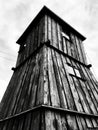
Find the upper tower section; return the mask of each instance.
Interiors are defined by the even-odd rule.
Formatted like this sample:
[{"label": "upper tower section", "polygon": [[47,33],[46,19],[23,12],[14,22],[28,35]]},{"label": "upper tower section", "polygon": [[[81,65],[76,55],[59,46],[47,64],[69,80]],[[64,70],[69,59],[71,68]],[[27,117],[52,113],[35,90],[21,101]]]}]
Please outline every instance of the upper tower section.
[{"label": "upper tower section", "polygon": [[42,44],[47,41],[49,40],[51,45],[56,48],[63,52],[64,53],[76,59],[84,64],[87,64],[86,59],[85,53],[84,50],[82,41],[85,40],[85,37],[82,35],[67,23],[64,21],[50,10],[45,6],[42,9],[31,23],[21,36],[17,41],[17,42],[20,46],[20,48],[17,63],[16,67],[17,66],[21,63]]}]

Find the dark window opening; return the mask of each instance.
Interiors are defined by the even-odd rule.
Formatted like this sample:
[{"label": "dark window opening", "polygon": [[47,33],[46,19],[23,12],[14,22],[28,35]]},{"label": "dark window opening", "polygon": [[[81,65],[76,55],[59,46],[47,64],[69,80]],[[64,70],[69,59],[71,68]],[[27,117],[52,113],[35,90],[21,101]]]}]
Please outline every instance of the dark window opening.
[{"label": "dark window opening", "polygon": [[26,47],[26,44],[21,44],[23,45],[20,45],[19,53],[23,51]]}]

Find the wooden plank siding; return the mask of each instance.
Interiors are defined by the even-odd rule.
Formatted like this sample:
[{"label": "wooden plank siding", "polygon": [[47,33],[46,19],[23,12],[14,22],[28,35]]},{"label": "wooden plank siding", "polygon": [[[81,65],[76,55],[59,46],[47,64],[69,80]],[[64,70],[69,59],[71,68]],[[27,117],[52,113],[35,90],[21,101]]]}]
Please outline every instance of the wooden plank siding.
[{"label": "wooden plank siding", "polygon": [[[43,73],[43,48],[42,48],[39,53],[38,53],[33,57],[28,60],[29,61],[24,64],[24,67],[22,67],[13,74],[13,78],[11,80],[7,89],[8,89],[7,94],[5,93],[4,97],[1,102],[3,104],[1,108],[2,113],[1,114],[2,118],[19,113],[22,111],[23,111],[36,105],[42,104],[43,102],[43,93],[42,95],[43,89],[42,91],[43,87],[44,80]],[[9,90],[11,84],[12,88]]]},{"label": "wooden plank siding", "polygon": [[[93,116],[96,115],[98,116],[98,84],[90,69],[86,66],[87,64],[86,58],[83,46],[82,40],[76,35],[71,32],[60,25],[60,23],[50,16],[45,14],[35,26],[31,30],[25,38],[23,42],[20,46],[20,50],[19,51],[15,70],[11,79],[8,86],[3,98],[2,98],[0,110],[0,119],[10,118],[8,120],[0,121],[0,130],[85,130],[88,128],[94,128],[98,127],[98,117],[94,118]],[[41,105],[45,105],[49,107],[53,107],[58,109],[62,108],[64,110],[68,110],[77,114],[68,113],[64,112],[66,113],[52,110],[44,109],[26,112],[27,110],[30,110],[36,107],[43,106]],[[12,117],[23,112],[25,113],[20,116]],[[67,34],[69,38],[63,36],[62,32]],[[51,47],[47,45],[47,41],[51,41],[50,42]],[[59,50],[64,53],[59,53],[58,49]],[[84,114],[84,116],[78,114],[80,113]],[[89,117],[89,115],[94,115],[92,116]]]},{"label": "wooden plank siding", "polygon": [[48,35],[46,32],[45,36],[46,34],[46,38],[47,40],[45,41],[50,40],[52,45],[65,53],[66,53],[71,56],[78,59],[79,61],[85,64],[87,64],[86,58],[83,46],[83,44],[79,38],[70,32],[68,32],[69,36],[70,39],[65,38],[62,36],[63,28],[61,25],[52,18],[49,16],[45,16],[48,18],[45,18],[45,28],[47,29]]},{"label": "wooden plank siding", "polygon": [[17,62],[16,66],[17,66],[21,63],[33,52],[40,46],[40,44],[44,42],[45,38],[45,26],[44,28],[45,24],[45,17],[42,17],[42,18],[37,25],[38,26],[34,26],[30,32],[26,37],[24,41],[20,46],[19,55],[18,54]]},{"label": "wooden plank siding", "polygon": [[[96,124],[96,120],[92,118],[90,118],[90,120],[89,119],[88,117],[81,117],[77,115],[71,115],[67,113],[61,113],[53,111],[47,110],[46,110],[42,112],[41,110],[37,110],[35,111],[31,111],[24,114],[20,116],[15,117],[8,120],[6,120],[2,122],[0,122],[0,130],[36,130],[34,129],[39,130],[84,130],[88,128],[95,129],[93,128],[98,128]],[[92,125],[89,125],[89,124],[85,122],[87,121],[89,121],[92,120]]]}]

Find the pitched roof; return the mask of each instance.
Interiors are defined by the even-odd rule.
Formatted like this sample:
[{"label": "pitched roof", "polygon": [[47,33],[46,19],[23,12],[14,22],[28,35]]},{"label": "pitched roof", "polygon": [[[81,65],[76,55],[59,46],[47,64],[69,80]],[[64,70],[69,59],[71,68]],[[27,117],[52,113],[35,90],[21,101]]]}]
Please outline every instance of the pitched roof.
[{"label": "pitched roof", "polygon": [[62,19],[49,9],[45,6],[44,6],[34,19],[26,29],[20,37],[16,42],[16,43],[21,44],[21,43],[23,40],[27,35],[32,28],[32,27],[36,25],[36,24],[42,17],[42,16],[46,14],[52,17],[54,18],[52,19],[54,19],[62,25],[67,27],[67,29],[75,34],[79,37],[82,39],[80,40],[85,40],[86,38],[71,26],[66,22]]}]

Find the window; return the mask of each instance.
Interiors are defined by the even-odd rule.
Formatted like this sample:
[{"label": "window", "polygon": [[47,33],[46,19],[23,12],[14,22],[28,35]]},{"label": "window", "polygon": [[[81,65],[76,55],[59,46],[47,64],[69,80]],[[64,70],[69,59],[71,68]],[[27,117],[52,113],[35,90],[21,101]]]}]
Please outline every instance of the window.
[{"label": "window", "polygon": [[76,66],[72,65],[69,63],[67,63],[68,67],[68,71],[69,75],[73,76],[83,81],[86,81],[86,79],[84,75],[82,73],[80,69],[76,68]]},{"label": "window", "polygon": [[80,69],[75,68],[75,66],[72,66],[72,65],[68,63],[68,70],[69,74],[76,76],[80,78],[81,78],[81,76],[79,70]]},{"label": "window", "polygon": [[75,72],[77,77],[81,77],[80,73],[78,69],[75,69]]},{"label": "window", "polygon": [[68,70],[69,74],[75,75],[73,68],[74,67],[68,66]]},{"label": "window", "polygon": [[70,40],[69,36],[64,32],[60,33],[63,35],[61,36],[67,39]]}]

